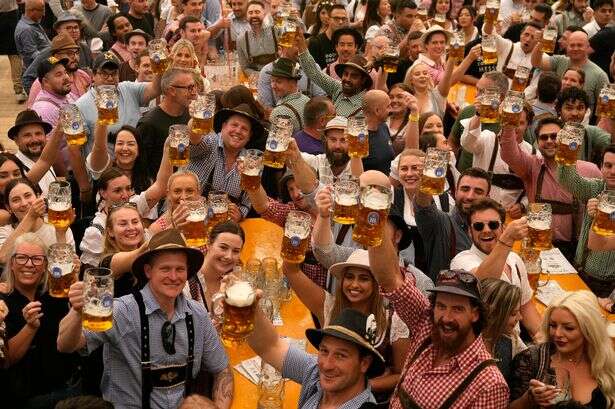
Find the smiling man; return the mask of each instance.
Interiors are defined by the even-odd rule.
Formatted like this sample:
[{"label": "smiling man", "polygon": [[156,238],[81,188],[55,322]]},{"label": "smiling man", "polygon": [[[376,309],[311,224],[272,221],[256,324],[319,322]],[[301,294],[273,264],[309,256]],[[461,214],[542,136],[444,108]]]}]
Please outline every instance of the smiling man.
[{"label": "smiling man", "polygon": [[274,61],[277,57],[278,42],[274,27],[269,25],[264,25],[265,15],[265,5],[259,0],[249,0],[247,8],[247,17],[250,27],[244,34],[237,39],[237,49],[239,64],[246,75],[258,74],[264,66]]},{"label": "smiling man", "polygon": [[270,122],[275,124],[277,117],[289,117],[293,125],[293,134],[303,129],[305,124],[303,116],[305,106],[311,98],[298,91],[298,81],[301,77],[299,65],[293,60],[286,58],[279,58],[274,63],[271,70],[267,72],[270,76],[271,89],[277,101],[277,103],[270,115]]}]

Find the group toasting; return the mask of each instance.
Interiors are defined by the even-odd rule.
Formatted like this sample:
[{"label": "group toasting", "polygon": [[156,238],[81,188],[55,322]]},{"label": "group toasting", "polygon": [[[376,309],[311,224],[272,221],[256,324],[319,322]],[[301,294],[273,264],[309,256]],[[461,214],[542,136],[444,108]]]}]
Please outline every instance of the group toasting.
[{"label": "group toasting", "polygon": [[9,409],[162,408],[440,409],[569,408],[615,409],[615,20],[613,0],[200,0],[4,0],[0,2],[0,55],[8,55],[7,75],[16,96],[0,101],[13,109],[0,157],[0,361],[1,407]]}]

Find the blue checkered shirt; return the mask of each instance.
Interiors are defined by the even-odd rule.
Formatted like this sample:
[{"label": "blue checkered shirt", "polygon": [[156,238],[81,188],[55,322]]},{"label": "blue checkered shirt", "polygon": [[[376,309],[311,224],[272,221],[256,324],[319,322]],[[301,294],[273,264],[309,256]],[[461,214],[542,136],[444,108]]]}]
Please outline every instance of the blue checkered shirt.
[{"label": "blue checkered shirt", "polygon": [[[101,386],[104,399],[113,403],[116,409],[140,408],[142,384],[141,367],[141,332],[138,306],[133,295],[127,295],[114,300],[113,311],[113,327],[105,332],[93,332],[84,330],[88,353],[104,344],[103,355],[104,368]],[[149,323],[151,361],[153,368],[186,364],[188,352],[188,342],[185,319],[187,312],[192,313],[195,331],[193,378],[197,375],[201,368],[214,375],[227,368],[229,364],[227,356],[207,312],[202,304],[192,300],[187,300],[181,293],[176,300],[174,316],[171,321],[175,326],[175,354],[169,355],[163,350],[161,334],[162,325],[167,321],[166,314],[161,310],[148,285],[141,290]],[[178,407],[184,396],[184,384],[169,388],[153,388],[151,395],[151,407],[163,409]]]}]

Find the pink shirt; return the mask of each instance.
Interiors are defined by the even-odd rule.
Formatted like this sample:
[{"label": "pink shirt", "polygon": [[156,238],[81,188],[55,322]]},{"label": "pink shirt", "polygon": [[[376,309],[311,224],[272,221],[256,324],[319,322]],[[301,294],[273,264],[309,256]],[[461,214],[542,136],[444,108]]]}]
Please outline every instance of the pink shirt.
[{"label": "pink shirt", "polygon": [[[92,81],[90,75],[86,72],[80,69],[79,69],[72,75],[71,93],[79,97],[85,93],[88,89]],[[32,85],[30,91],[27,103],[28,108],[32,109],[34,103],[38,94],[42,90],[40,82],[37,78]]]},{"label": "pink shirt", "polygon": [[434,85],[438,84],[442,79],[444,75],[445,69],[444,61],[444,57],[441,58],[441,61],[437,62],[432,60],[426,54],[420,53],[416,63],[421,62],[427,65],[429,73],[432,79]]},{"label": "pink shirt", "polygon": [[[545,163],[544,158],[529,154],[521,149],[515,138],[515,133],[508,127],[500,136],[501,156],[513,172],[523,180],[527,194],[530,203],[535,202],[537,191],[537,184],[539,172]],[[541,195],[543,199],[553,200],[573,204],[573,196],[559,184],[557,176],[557,165],[547,166],[544,176]],[[576,232],[572,232],[573,222],[573,215],[553,215],[552,226],[554,233],[554,240],[568,241],[576,240]],[[577,160],[576,167],[578,174],[587,178],[602,178],[602,174],[594,163]],[[577,217],[577,226],[580,226],[584,209],[581,205]]]}]

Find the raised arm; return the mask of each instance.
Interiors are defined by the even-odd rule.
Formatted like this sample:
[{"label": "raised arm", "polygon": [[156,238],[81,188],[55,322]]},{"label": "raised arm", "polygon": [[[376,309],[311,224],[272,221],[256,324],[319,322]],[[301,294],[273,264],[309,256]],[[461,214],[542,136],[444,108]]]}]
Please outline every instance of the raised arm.
[{"label": "raised arm", "polygon": [[604,188],[604,181],[601,179],[591,179],[580,176],[575,166],[568,166],[558,165],[557,172],[558,182],[575,197],[575,198],[584,203],[590,199],[597,196]]},{"label": "raised arm", "polygon": [[303,304],[309,309],[311,313],[315,315],[321,323],[325,322],[324,317],[324,313],[325,291],[304,274],[301,270],[299,264],[294,264],[283,262],[282,269],[289,282],[291,287],[295,292]]},{"label": "raised arm", "polygon": [[[475,155],[482,153],[483,147],[481,143],[479,142],[481,137],[480,117],[478,115],[474,115],[470,120],[466,126],[463,126],[463,128],[460,140],[461,146],[466,151]],[[498,144],[497,137],[494,142]]]},{"label": "raised arm", "polygon": [[57,348],[59,352],[66,353],[72,353],[85,347],[86,341],[83,331],[82,322],[82,310],[84,303],[84,282],[76,282],[70,286],[68,297],[71,305],[69,313],[60,321],[57,342]]},{"label": "raised arm", "polygon": [[515,136],[514,127],[506,126],[502,128],[499,139],[500,139],[500,147],[501,157],[513,172],[523,179],[529,177],[532,165],[532,160],[533,156],[521,150]]},{"label": "raised arm", "polygon": [[110,264],[110,268],[112,272],[114,279],[118,279],[126,273],[131,271],[133,261],[147,250],[148,243],[146,240],[140,247],[134,250],[130,251],[120,251],[112,255]]},{"label": "raised arm", "polygon": [[108,136],[108,128],[106,124],[101,124],[97,122],[94,132],[94,139],[89,162],[90,168],[96,172],[100,172],[104,170],[106,166],[108,166],[110,160],[107,148]]},{"label": "raised arm", "polygon": [[[467,71],[475,60],[481,55],[481,45],[477,44],[471,48],[466,56],[459,65],[455,69],[452,74],[451,83],[454,84],[458,82],[464,82],[465,77],[467,77],[466,74]],[[474,86],[477,80],[472,77],[471,77],[474,81]]]},{"label": "raised arm", "polygon": [[292,171],[298,188],[305,194],[311,193],[318,187],[318,180],[314,171],[310,166],[303,158],[295,140],[293,138],[289,144],[287,152],[287,165]]},{"label": "raised arm", "polygon": [[173,171],[173,168],[169,160],[167,147],[168,143],[168,138],[163,148],[163,155],[161,161],[160,167],[157,174],[155,182],[146,190],[145,194],[149,207],[151,208],[166,195],[168,181]]},{"label": "raised arm", "polygon": [[39,158],[25,175],[29,180],[35,184],[37,184],[55,162],[59,147],[64,135],[61,126],[57,126],[52,130],[50,139],[47,141]]},{"label": "raised arm", "polygon": [[247,342],[254,352],[270,365],[274,367],[280,373],[289,347],[288,341],[280,338],[271,322],[266,317],[261,308],[257,308],[255,316],[255,328],[251,335],[247,338]]},{"label": "raised arm", "polygon": [[153,80],[147,84],[144,90],[142,103],[145,104],[161,95],[161,87],[160,83],[161,79],[161,75],[155,74]]},{"label": "raised arm", "polygon": [[418,124],[420,113],[418,106],[418,102],[415,96],[409,94],[407,98],[407,103],[409,110],[409,114],[408,123],[406,127],[405,134],[405,149],[419,149],[419,131]]},{"label": "raised arm", "polygon": [[310,79],[330,96],[341,90],[341,83],[322,72],[307,48],[307,44],[303,35],[303,32],[298,32],[295,38],[295,44],[299,53],[299,62],[303,70]]},{"label": "raised arm", "polygon": [[399,264],[399,259],[396,251],[393,246],[393,242],[388,229],[384,229],[384,236],[381,245],[376,247],[368,247],[368,251],[370,267],[372,273],[382,290],[386,292],[392,292],[401,287],[404,283],[404,278],[401,272]]},{"label": "raised arm", "polygon": [[43,218],[46,211],[45,199],[42,197],[38,197],[32,204],[23,218],[12,232],[8,236],[0,247],[0,261],[5,264],[9,262],[9,255],[13,248],[15,240],[24,233],[32,232],[38,220]]},{"label": "raised arm", "polygon": [[543,58],[542,45],[542,31],[535,34],[539,39],[536,44],[531,54],[531,63],[533,67],[538,68],[544,71],[551,71],[551,57]]},{"label": "raised arm", "polygon": [[214,382],[213,387],[213,400],[217,409],[229,409],[231,406],[233,398],[233,389],[234,385],[232,367],[228,366],[220,372],[214,374],[213,379]]},{"label": "raised arm", "polygon": [[446,64],[444,74],[440,82],[437,87],[440,94],[446,101],[448,94],[452,85],[452,78],[453,72],[455,65],[455,60],[448,58]]}]

